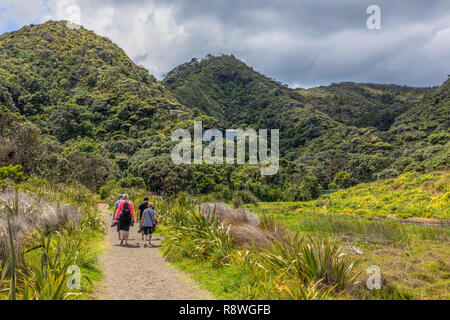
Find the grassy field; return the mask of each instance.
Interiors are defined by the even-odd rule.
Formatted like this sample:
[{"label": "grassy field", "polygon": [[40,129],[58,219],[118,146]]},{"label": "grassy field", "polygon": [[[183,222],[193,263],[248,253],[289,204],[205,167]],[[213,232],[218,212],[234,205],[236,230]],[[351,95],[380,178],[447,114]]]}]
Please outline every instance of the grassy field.
[{"label": "grassy field", "polygon": [[[360,217],[348,215],[338,215],[318,213],[305,213],[287,209],[291,204],[260,203],[256,206],[248,206],[250,210],[267,219],[272,219],[289,229],[314,238],[321,237],[327,237],[345,247],[360,263],[358,267],[362,279],[367,276],[366,270],[368,266],[375,265],[380,267],[383,281],[385,288],[396,287],[406,298],[417,299],[450,299],[450,227],[444,227],[407,224],[387,219],[379,219]],[[359,293],[358,297],[363,297],[365,293],[370,297],[376,294],[384,295],[379,292],[366,292],[362,289],[363,294]],[[284,204],[286,208],[281,208]]]},{"label": "grassy field", "polygon": [[[449,240],[450,232],[448,228],[407,225],[391,221],[374,222],[360,218],[354,218],[342,216],[332,218],[325,216],[304,216],[300,217],[283,217],[276,221],[292,230],[298,231],[303,235],[317,241],[324,238],[330,239],[343,248],[346,253],[357,261],[356,272],[360,273],[358,278],[359,282],[354,289],[335,299],[450,299],[450,249]],[[253,299],[259,297],[249,296],[247,288],[256,285],[251,272],[246,266],[242,259],[247,250],[238,250],[233,253],[233,257],[228,264],[219,266],[213,261],[201,258],[194,258],[186,248],[174,251],[168,258],[177,267],[187,272],[205,288],[211,292],[219,299]],[[382,290],[367,290],[364,283],[370,275],[367,271],[368,266],[377,265],[381,269]]]},{"label": "grassy field", "polygon": [[[174,265],[190,274],[205,288],[221,299],[450,299],[449,287],[450,281],[450,225],[430,225],[414,223],[406,218],[414,217],[429,218],[419,222],[435,222],[439,218],[445,220],[448,216],[449,175],[447,171],[427,174],[406,174],[396,178],[369,184],[364,184],[308,202],[257,203],[245,207],[260,218],[262,227],[268,226],[272,233],[295,234],[302,240],[287,243],[281,247],[235,246],[221,256],[227,258],[218,263],[214,250],[205,255],[194,253],[201,237],[198,229],[194,234],[179,241],[167,256]],[[313,283],[320,277],[317,272],[309,281],[291,270],[297,261],[306,259],[308,247],[317,261],[308,267],[324,264],[320,268],[326,269],[336,252],[346,257],[347,261],[340,261],[335,264],[352,270],[349,274],[357,275],[355,282],[350,281],[343,291],[326,291],[335,285],[344,284],[350,279],[344,275],[339,279],[335,279],[326,285]],[[369,266],[380,267],[382,286],[380,290],[368,290],[365,283],[371,274],[367,271]],[[182,224],[181,229],[187,234],[193,229],[206,227],[188,226],[172,217],[171,224]],[[297,267],[301,275],[308,262],[304,261]],[[168,212],[173,212],[174,204],[165,203]],[[169,228],[167,232],[168,237],[178,234]],[[330,250],[319,244],[331,242]],[[320,276],[328,279],[333,275],[326,272]],[[165,243],[165,247],[174,245],[170,241]],[[185,212],[178,203],[178,210]],[[317,292],[317,287],[324,289]],[[308,287],[303,286],[306,280]]]},{"label": "grassy field", "polygon": [[341,213],[361,216],[378,217],[394,217],[403,218],[416,217],[442,219],[450,219],[450,170],[423,174],[412,172],[404,174],[396,178],[370,183],[360,184],[354,187],[325,196],[311,202],[285,203],[280,204],[276,203],[263,205],[262,207],[269,210],[281,212],[310,212],[333,213]]},{"label": "grassy field", "polygon": [[[364,184],[326,196],[314,201],[306,202],[262,203],[246,206],[250,211],[265,219],[271,219],[290,230],[312,237],[327,237],[342,245],[360,261],[358,268],[363,278],[368,266],[375,265],[380,266],[384,287],[388,290],[393,286],[407,298],[418,299],[450,299],[450,227],[448,223],[449,213],[449,171],[426,174],[408,173],[397,178],[368,184]],[[433,220],[421,219],[417,222],[433,222],[437,219],[443,219],[446,224],[439,226],[404,222],[411,222],[410,217],[433,218]],[[371,297],[383,297],[383,293],[374,291],[363,293]],[[401,219],[388,219],[396,216]]]}]

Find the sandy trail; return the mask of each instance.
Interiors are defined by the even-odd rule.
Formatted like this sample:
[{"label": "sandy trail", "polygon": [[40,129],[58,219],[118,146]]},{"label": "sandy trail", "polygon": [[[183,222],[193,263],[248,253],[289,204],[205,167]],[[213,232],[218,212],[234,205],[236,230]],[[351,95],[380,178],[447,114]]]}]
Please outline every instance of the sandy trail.
[{"label": "sandy trail", "polygon": [[112,215],[106,204],[101,203],[98,208],[103,212],[108,232],[105,238],[107,246],[99,261],[104,275],[101,287],[97,288],[95,296],[97,299],[118,300],[182,300],[215,299],[210,293],[200,288],[198,284],[181,271],[176,269],[164,260],[159,250],[160,244],[160,237],[155,235],[152,243],[157,247],[149,248],[144,248],[141,235],[137,233],[137,224],[130,229],[130,235],[127,247],[121,247],[115,227],[110,229]]}]

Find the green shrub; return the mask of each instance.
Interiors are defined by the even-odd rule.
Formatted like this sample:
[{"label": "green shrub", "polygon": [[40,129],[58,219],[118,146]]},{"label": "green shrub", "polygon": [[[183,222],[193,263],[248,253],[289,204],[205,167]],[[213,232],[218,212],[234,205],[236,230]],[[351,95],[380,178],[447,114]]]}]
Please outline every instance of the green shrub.
[{"label": "green shrub", "polygon": [[145,188],[145,183],[143,178],[139,177],[129,176],[130,177],[126,177],[119,180],[118,183],[122,188]]},{"label": "green shrub", "polygon": [[344,253],[343,248],[325,239],[316,241],[301,239],[298,234],[292,239],[288,239],[283,242],[276,242],[272,249],[263,250],[254,248],[245,257],[246,264],[252,276],[253,284],[243,290],[249,299],[327,299],[331,294],[336,295],[342,294],[356,285],[356,280],[359,274],[355,271],[356,262]]},{"label": "green shrub", "polygon": [[232,246],[232,241],[227,228],[217,220],[215,216],[204,216],[200,211],[196,202],[185,195],[182,195],[175,200],[170,200],[170,202],[166,202],[164,206],[160,205],[159,207],[166,207],[160,214],[164,222],[168,227],[169,231],[169,235],[165,240],[165,256],[176,248],[183,248],[188,256],[202,257],[210,260],[219,265],[226,263],[230,257]]},{"label": "green shrub", "polygon": [[104,200],[108,198],[114,188],[117,184],[118,183],[114,180],[111,180],[106,183],[106,184],[101,187],[100,186],[99,192],[101,199]]},{"label": "green shrub", "polygon": [[428,141],[432,144],[434,145],[439,144],[443,145],[447,143],[450,139],[450,134],[449,134],[446,132],[439,132],[437,133],[432,134],[428,137]]},{"label": "green shrub", "polygon": [[390,178],[394,178],[400,175],[400,171],[399,173],[396,169],[386,169],[377,174],[377,179],[382,180],[388,179]]},{"label": "green shrub", "polygon": [[17,165],[13,166],[14,165],[10,165],[6,167],[0,167],[0,180],[5,180],[3,179],[9,178],[13,180],[18,181],[23,180],[24,176],[21,165]]},{"label": "green shrub", "polygon": [[232,197],[232,201],[231,201],[234,207],[238,207],[243,205],[244,204],[254,204],[259,200],[251,191],[247,190],[238,190],[234,192]]},{"label": "green shrub", "polygon": [[348,173],[344,171],[339,171],[341,172],[337,172],[335,176],[333,181],[334,185],[335,185],[341,188],[347,188],[354,184],[354,182],[352,178],[350,177]]}]

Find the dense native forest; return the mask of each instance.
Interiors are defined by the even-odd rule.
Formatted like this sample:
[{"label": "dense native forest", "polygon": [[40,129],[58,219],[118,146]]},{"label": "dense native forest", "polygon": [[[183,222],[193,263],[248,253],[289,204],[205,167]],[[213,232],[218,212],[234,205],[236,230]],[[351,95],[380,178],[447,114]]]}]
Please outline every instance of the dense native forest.
[{"label": "dense native forest", "polygon": [[[78,182],[92,190],[107,193],[113,186],[142,187],[155,192],[187,191],[193,194],[211,194],[233,202],[311,200],[317,198],[322,190],[350,187],[360,183],[396,177],[404,173],[416,171],[422,173],[445,169],[450,166],[450,80],[434,88],[416,88],[394,85],[343,83],[311,89],[293,89],[261,74],[231,55],[209,56],[183,64],[170,71],[162,81],[158,81],[144,68],[133,63],[122,50],[108,39],[84,28],[68,29],[65,22],[50,21],[41,25],[32,25],[0,35],[0,167],[10,166],[2,171],[3,176],[23,174],[40,176],[55,182]],[[194,120],[203,121],[205,128],[280,129],[280,170],[275,176],[261,176],[258,166],[244,165],[174,165],[169,155],[174,144],[169,137],[175,128],[193,129]]]}]

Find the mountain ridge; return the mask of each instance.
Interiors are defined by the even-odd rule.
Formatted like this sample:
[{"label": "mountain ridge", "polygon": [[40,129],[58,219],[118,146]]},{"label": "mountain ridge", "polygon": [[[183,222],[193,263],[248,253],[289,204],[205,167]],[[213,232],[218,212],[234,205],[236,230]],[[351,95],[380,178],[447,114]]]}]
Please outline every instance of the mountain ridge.
[{"label": "mountain ridge", "polygon": [[[390,175],[402,172],[405,167],[399,164],[398,153],[402,153],[401,157],[410,158],[407,162],[423,161],[422,152],[430,153],[430,159],[440,152],[438,163],[430,167],[437,168],[448,166],[448,160],[444,160],[448,147],[448,103],[448,86],[446,81],[441,87],[417,88],[405,86],[346,82],[308,89],[292,89],[263,75],[231,55],[209,56],[200,61],[194,59],[172,70],[163,80],[163,84],[188,108],[198,108],[211,116],[215,116],[226,125],[236,123],[228,120],[243,114],[239,120],[242,127],[250,126],[256,128],[280,128],[280,143],[283,157],[312,167],[323,161],[326,168],[334,159],[345,158],[357,168],[364,162],[376,161],[360,171],[373,171],[365,174],[355,173],[353,175],[364,176],[363,180],[376,178],[375,173],[380,173],[384,169],[391,170]],[[441,99],[441,115],[435,115],[429,100]],[[428,119],[431,129],[426,131],[419,130],[422,112],[424,119]],[[428,143],[432,134],[443,136],[439,145]],[[422,143],[411,143],[417,134]],[[410,136],[397,133],[402,130],[408,131]],[[413,150],[419,154],[412,153],[408,155],[408,151]],[[200,91],[202,99],[196,99]],[[440,97],[431,98],[440,92]],[[401,119],[411,119],[409,123]],[[433,133],[433,127],[439,131]],[[353,170],[349,166],[345,170]],[[228,118],[221,117],[224,113]]]},{"label": "mountain ridge", "polygon": [[[293,89],[263,75],[233,56],[213,56],[183,64],[168,73],[163,81],[156,80],[145,68],[138,66],[116,45],[109,40],[83,28],[71,30],[64,21],[50,21],[40,25],[27,26],[0,36],[0,107],[3,113],[21,114],[17,121],[25,124],[15,131],[4,124],[0,137],[6,143],[0,149],[0,164],[26,164],[27,171],[50,176],[59,181],[75,180],[97,189],[110,180],[119,180],[125,185],[145,185],[151,191],[169,190],[168,184],[177,190],[196,190],[201,193],[209,190],[238,191],[244,188],[262,197],[304,199],[316,196],[318,191],[337,184],[343,186],[399,174],[409,170],[438,170],[448,166],[448,134],[449,86],[447,82],[438,88],[412,88],[388,85],[345,83],[310,89]],[[175,167],[170,160],[171,132],[178,127],[192,130],[194,120],[203,121],[207,127],[280,129],[281,170],[279,174],[271,179],[249,174],[246,166],[221,168],[210,166]],[[376,123],[352,123],[374,112],[389,109],[394,104],[398,112],[388,119],[386,127],[378,128]],[[29,135],[29,128],[37,132],[34,150],[42,151],[25,157],[19,157],[22,136]],[[347,117],[347,112],[335,112],[342,97],[342,111],[358,107],[361,113]],[[263,184],[268,184],[270,191],[264,189]]]}]

